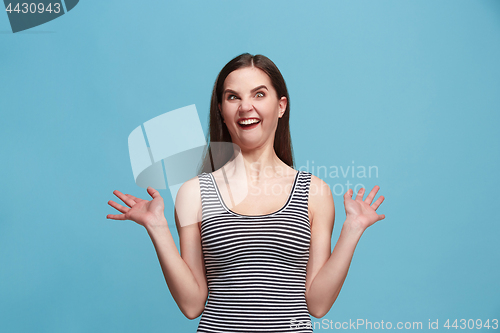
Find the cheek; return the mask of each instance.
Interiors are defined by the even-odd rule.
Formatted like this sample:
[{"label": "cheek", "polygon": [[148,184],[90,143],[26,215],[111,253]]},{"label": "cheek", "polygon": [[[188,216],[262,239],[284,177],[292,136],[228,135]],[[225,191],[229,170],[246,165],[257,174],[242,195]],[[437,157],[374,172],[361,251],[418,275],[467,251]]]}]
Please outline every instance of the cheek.
[{"label": "cheek", "polygon": [[279,116],[279,106],[277,103],[273,102],[263,102],[260,108],[261,111],[262,109],[263,116],[274,121],[274,118],[278,118]]},{"label": "cheek", "polygon": [[221,113],[225,119],[233,116],[235,112],[234,111],[234,106],[229,103],[223,103],[221,106]]}]

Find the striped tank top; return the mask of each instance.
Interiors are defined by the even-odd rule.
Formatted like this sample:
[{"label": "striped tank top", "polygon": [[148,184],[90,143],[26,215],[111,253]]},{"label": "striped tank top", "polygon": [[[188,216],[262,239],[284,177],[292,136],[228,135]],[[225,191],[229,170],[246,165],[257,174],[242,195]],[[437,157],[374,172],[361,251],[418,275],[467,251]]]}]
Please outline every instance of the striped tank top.
[{"label": "striped tank top", "polygon": [[198,326],[198,332],[312,332],[310,316],[307,307],[305,296],[306,266],[308,261],[311,232],[308,214],[308,199],[311,176],[308,172],[298,171],[295,177],[291,192],[285,205],[276,212],[263,215],[244,215],[233,212],[225,204],[212,174],[204,173],[198,176],[200,185],[202,204],[201,239],[209,293],[208,300]]}]

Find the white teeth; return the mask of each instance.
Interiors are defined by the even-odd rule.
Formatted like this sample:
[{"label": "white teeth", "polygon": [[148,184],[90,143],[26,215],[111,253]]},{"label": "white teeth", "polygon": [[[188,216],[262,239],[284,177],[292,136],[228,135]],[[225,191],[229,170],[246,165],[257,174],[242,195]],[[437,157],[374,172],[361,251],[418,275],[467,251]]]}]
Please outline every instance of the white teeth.
[{"label": "white teeth", "polygon": [[247,125],[260,122],[260,120],[256,119],[246,119],[248,120],[243,120],[239,121],[239,124],[246,125]]}]

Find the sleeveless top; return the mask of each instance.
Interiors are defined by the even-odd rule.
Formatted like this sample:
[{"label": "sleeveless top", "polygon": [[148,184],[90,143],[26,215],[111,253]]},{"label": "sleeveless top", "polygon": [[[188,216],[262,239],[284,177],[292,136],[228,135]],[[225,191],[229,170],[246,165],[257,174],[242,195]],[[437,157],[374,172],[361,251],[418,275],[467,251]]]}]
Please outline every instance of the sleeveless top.
[{"label": "sleeveless top", "polygon": [[201,238],[209,295],[206,305],[198,326],[198,332],[312,332],[310,316],[307,307],[305,296],[306,266],[308,261],[311,232],[308,214],[308,199],[311,176],[308,172],[298,171],[295,177],[291,192],[285,205],[276,212],[263,215],[244,215],[233,212],[225,204],[212,174],[206,173],[198,175],[200,186],[202,205]]}]

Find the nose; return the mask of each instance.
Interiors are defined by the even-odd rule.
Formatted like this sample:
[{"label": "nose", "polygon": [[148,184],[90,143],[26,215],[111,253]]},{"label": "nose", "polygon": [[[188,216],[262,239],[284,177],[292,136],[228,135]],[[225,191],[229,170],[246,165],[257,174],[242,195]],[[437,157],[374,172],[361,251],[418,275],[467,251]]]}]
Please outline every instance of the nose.
[{"label": "nose", "polygon": [[253,104],[252,104],[250,99],[244,98],[242,98],[241,101],[239,108],[240,113],[241,112],[244,112],[253,110]]}]

